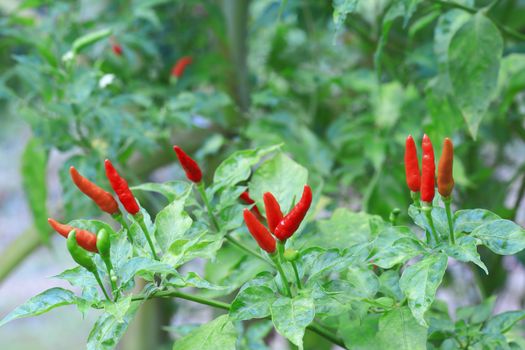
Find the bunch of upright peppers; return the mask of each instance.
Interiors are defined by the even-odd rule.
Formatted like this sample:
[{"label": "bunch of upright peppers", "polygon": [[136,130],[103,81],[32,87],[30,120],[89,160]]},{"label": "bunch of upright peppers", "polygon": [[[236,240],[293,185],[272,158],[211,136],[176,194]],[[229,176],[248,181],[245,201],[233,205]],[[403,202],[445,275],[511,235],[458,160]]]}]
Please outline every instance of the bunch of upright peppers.
[{"label": "bunch of upright peppers", "polygon": [[292,265],[296,279],[297,287],[301,289],[301,282],[295,260],[298,254],[292,250],[283,251],[286,240],[292,236],[297,230],[304,219],[310,207],[312,200],[312,192],[309,186],[305,185],[300,200],[290,211],[287,215],[283,215],[279,203],[271,192],[266,192],[263,196],[264,203],[268,226],[268,229],[262,224],[254,213],[248,209],[244,209],[244,220],[249,231],[260,247],[262,249],[267,252],[274,262],[281,276],[285,288],[289,296],[291,296],[289,285],[281,265],[282,260],[288,260]]},{"label": "bunch of upright peppers", "polygon": [[[416,145],[411,135],[407,136],[405,147],[405,164],[406,182],[411,192],[411,196],[416,207],[420,207],[425,214],[430,227],[430,232],[435,242],[439,243],[439,238],[435,229],[431,213],[433,206],[433,201],[435,194],[435,162],[433,146],[429,137],[425,134],[423,137],[422,146],[423,155],[422,160],[422,171],[420,175]],[[444,203],[449,227],[449,239],[451,244],[455,244],[451,208],[451,194],[454,186],[453,173],[453,144],[449,138],[445,138],[442,152],[438,168],[438,190]],[[420,192],[421,204],[419,199]]]},{"label": "bunch of upright peppers", "polygon": [[[52,228],[67,239],[67,246],[74,260],[94,274],[105,296],[110,299],[101,281],[100,277],[89,252],[99,254],[107,268],[115,298],[118,298],[118,291],[116,287],[116,281],[110,256],[110,240],[109,233],[103,229],[96,234],[83,229],[60,223],[49,217],[48,222]],[[133,244],[133,239],[127,223],[120,210],[117,202],[111,194],[81,175],[75,168],[71,166],[70,171],[71,177],[76,186],[87,196],[104,212],[109,214],[125,228],[129,241]],[[158,260],[156,252],[138,204],[125,179],[120,176],[110,161],[106,159],[105,164],[106,175],[113,189],[126,211],[134,217],[141,227],[150,246],[154,258]]]}]

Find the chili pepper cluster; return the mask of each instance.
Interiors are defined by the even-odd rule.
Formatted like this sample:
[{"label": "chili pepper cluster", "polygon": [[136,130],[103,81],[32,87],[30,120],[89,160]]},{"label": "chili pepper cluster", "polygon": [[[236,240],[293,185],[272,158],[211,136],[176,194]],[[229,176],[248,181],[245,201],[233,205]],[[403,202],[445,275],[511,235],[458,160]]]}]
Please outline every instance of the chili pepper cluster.
[{"label": "chili pepper cluster", "polygon": [[[410,191],[416,207],[420,207],[419,198],[418,193],[423,203],[422,209],[426,216],[430,227],[430,233],[437,243],[439,240],[433,222],[431,212],[433,205],[432,203],[435,196],[435,177],[436,169],[433,145],[429,137],[425,134],[422,141],[422,170],[420,174],[416,145],[411,135],[407,137],[405,145],[405,166],[406,182]],[[453,171],[453,155],[454,151],[452,142],[449,138],[445,138],[438,166],[437,187],[445,206],[449,226],[450,242],[455,243],[450,205],[452,191],[454,186]]]},{"label": "chili pepper cluster", "polygon": [[284,216],[277,201],[271,192],[267,192],[263,195],[269,231],[249,209],[244,209],[244,220],[249,231],[262,249],[271,254],[275,253],[276,247],[276,241],[274,235],[279,241],[284,242],[296,232],[309,209],[312,201],[312,192],[309,186],[305,184],[301,198],[288,214]]},{"label": "chili pepper cluster", "polygon": [[[406,139],[405,154],[405,171],[407,184],[410,190],[415,193],[420,192],[422,202],[431,203],[435,195],[435,162],[433,146],[429,137],[426,134],[423,136],[422,147],[423,154],[422,159],[422,171],[420,175],[416,146],[413,138],[410,134]],[[438,191],[442,197],[447,197],[451,195],[454,184],[452,171],[453,169],[453,146],[452,142],[449,138],[445,138],[438,169]]]}]

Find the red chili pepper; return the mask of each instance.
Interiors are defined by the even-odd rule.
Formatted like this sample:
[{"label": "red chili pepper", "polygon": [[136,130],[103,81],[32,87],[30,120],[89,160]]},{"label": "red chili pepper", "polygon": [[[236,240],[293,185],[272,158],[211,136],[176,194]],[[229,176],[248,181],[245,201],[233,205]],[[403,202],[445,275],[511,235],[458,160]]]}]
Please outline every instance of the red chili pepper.
[{"label": "red chili pepper", "polygon": [[435,163],[433,147],[431,142],[426,133],[423,138],[422,147],[423,151],[422,166],[421,189],[421,200],[428,203],[431,203],[434,197],[435,193]]},{"label": "red chili pepper", "polygon": [[243,216],[244,214],[244,220],[249,231],[254,238],[257,242],[260,248],[271,254],[275,252],[276,248],[276,241],[267,229],[257,218],[250,210],[244,209]]},{"label": "red chili pepper", "polygon": [[[250,205],[255,203],[255,202],[250,196],[248,191],[243,191],[239,197],[241,200]],[[251,209],[252,212],[258,216],[258,218],[262,218],[262,216],[257,206],[255,204]]]},{"label": "red chili pepper", "polygon": [[453,157],[454,153],[452,141],[448,138],[445,138],[441,155],[438,166],[438,176],[437,180],[438,186],[438,191],[442,197],[449,197],[451,193],[454,186],[453,171]]},{"label": "red chili pepper", "polygon": [[98,207],[103,211],[111,215],[115,214],[119,212],[119,208],[117,202],[110,193],[104,190],[84,177],[72,166],[70,168],[70,174],[73,181],[78,188],[86,195],[93,200]]},{"label": "red chili pepper", "polygon": [[89,251],[97,253],[98,251],[96,243],[97,241],[97,237],[94,233],[68,225],[60,223],[55,220],[51,218],[48,218],[48,222],[53,229],[58,233],[67,239],[71,231],[75,230],[77,243],[83,248]]},{"label": "red chili pepper", "polygon": [[406,140],[404,162],[405,162],[405,166],[406,182],[409,188],[413,192],[419,192],[421,184],[421,178],[420,174],[419,165],[416,146],[414,140],[410,134]]},{"label": "red chili pepper", "polygon": [[127,212],[133,215],[137,214],[141,210],[133,194],[129,188],[127,181],[121,177],[110,161],[111,160],[105,159],[105,165],[106,175],[113,189],[117,195],[120,201],[123,205]]},{"label": "red chili pepper", "polygon": [[188,56],[187,56],[180,58],[173,66],[171,70],[171,75],[175,77],[180,78],[183,74],[187,66],[192,63],[192,57]]},{"label": "red chili pepper", "polygon": [[175,145],[173,148],[177,155],[178,159],[186,174],[187,178],[191,181],[195,183],[199,183],[202,178],[202,174],[201,170],[196,162],[189,156],[178,146]]},{"label": "red chili pepper", "polygon": [[121,56],[123,51],[122,47],[118,44],[112,44],[112,50],[115,55],[120,56]]},{"label": "red chili pepper", "polygon": [[272,233],[275,233],[275,229],[279,223],[283,219],[283,215],[279,204],[275,197],[269,192],[265,192],[263,196],[264,203],[267,220],[269,228]]},{"label": "red chili pepper", "polygon": [[307,184],[304,187],[303,193],[299,202],[292,209],[279,223],[275,229],[274,234],[279,240],[284,241],[293,235],[300,225],[310,207],[312,200],[312,193],[311,189]]}]

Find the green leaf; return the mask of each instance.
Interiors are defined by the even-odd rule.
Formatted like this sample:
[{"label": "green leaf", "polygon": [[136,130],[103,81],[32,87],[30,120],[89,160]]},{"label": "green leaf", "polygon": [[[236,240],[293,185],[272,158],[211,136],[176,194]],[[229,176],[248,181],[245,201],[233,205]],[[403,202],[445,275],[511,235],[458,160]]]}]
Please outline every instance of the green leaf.
[{"label": "green leaf", "polygon": [[353,265],[348,267],[347,274],[345,278],[348,283],[354,288],[354,295],[363,298],[373,298],[379,289],[379,280],[375,273],[370,269],[366,268],[362,266],[357,266]]},{"label": "green leaf", "polygon": [[389,269],[395,265],[403,263],[420,254],[424,251],[419,241],[409,228],[400,226],[396,227],[388,227],[379,233],[378,237],[374,240],[372,254],[369,260],[373,264],[385,269]]},{"label": "green leaf", "polygon": [[28,301],[11,312],[0,321],[0,327],[13,320],[21,318],[36,316],[47,312],[58,307],[77,303],[79,299],[75,295],[73,292],[62,288],[51,288],[29,299]]},{"label": "green leaf", "polygon": [[66,270],[54,277],[68,281],[72,286],[80,287],[82,291],[82,295],[85,299],[90,300],[97,300],[99,296],[98,288],[98,284],[93,274],[80,266],[76,266],[78,267],[72,269]]},{"label": "green leaf", "polygon": [[166,254],[162,257],[162,261],[167,263],[175,267],[179,266],[188,261],[198,258],[203,258],[210,259],[214,258],[218,249],[221,248],[223,240],[223,236],[219,234],[212,235],[207,231],[201,231],[196,237],[189,239],[184,238],[178,239],[172,244]]},{"label": "green leaf", "polygon": [[316,246],[328,249],[332,248],[345,249],[356,244],[368,242],[372,239],[375,233],[375,229],[383,224],[381,218],[377,216],[367,214],[362,212],[358,213],[352,212],[345,208],[337,208],[329,219],[319,220],[317,224],[320,232],[315,231],[313,234],[305,236],[305,245],[308,247]]},{"label": "green leaf", "polygon": [[227,315],[222,315],[211,322],[203,325],[188,334],[174,343],[173,350],[214,350],[218,349],[225,350],[235,350],[235,347],[237,339],[237,331]]},{"label": "green leaf", "polygon": [[134,190],[153,192],[159,193],[165,197],[170,203],[180,198],[185,198],[191,190],[192,186],[188,181],[170,181],[163,183],[146,183],[130,188]]},{"label": "green leaf", "polygon": [[112,29],[102,29],[85,35],[78,38],[73,42],[71,51],[76,55],[80,50],[110,36],[112,33]]},{"label": "green leaf", "polygon": [[306,297],[299,296],[292,298],[282,297],[276,300],[271,306],[271,312],[272,320],[277,331],[283,336],[299,347],[299,349],[303,349],[303,339],[306,327],[313,321],[315,314],[315,309],[313,299]]},{"label": "green leaf", "polygon": [[173,243],[177,240],[183,238],[185,233],[189,230],[193,222],[189,215],[184,211],[184,207],[186,198],[181,198],[172,202],[158,213],[155,220],[155,238],[161,249],[164,252],[168,251]]},{"label": "green leaf", "polygon": [[469,233],[473,231],[476,227],[480,226],[485,223],[496,220],[501,219],[498,215],[488,210],[482,209],[469,209],[467,210],[459,210],[454,213],[454,231],[457,233]]},{"label": "green leaf", "polygon": [[478,243],[476,239],[470,236],[463,236],[456,240],[456,245],[446,245],[444,249],[445,253],[449,256],[457,260],[465,262],[473,262],[482,269],[488,276],[488,272],[487,268],[480,258],[477,248]]},{"label": "green leaf", "polygon": [[387,270],[382,273],[379,277],[380,286],[379,289],[380,292],[387,296],[389,296],[397,300],[397,301],[401,301],[404,297],[404,296],[399,286],[399,281],[400,277],[398,272],[394,270]]},{"label": "green leaf", "polygon": [[301,255],[301,259],[303,266],[303,268],[309,276],[307,283],[307,285],[313,283],[318,279],[329,273],[333,273],[339,270],[346,268],[352,261],[350,257],[342,256],[340,252],[336,249],[325,250],[320,248],[311,248],[304,251]]},{"label": "green leaf", "polygon": [[463,307],[457,309],[456,314],[456,318],[459,320],[463,320],[467,323],[475,324],[484,322],[490,317],[493,310],[496,299],[496,296],[491,296],[478,305]]},{"label": "green leaf", "polygon": [[[446,213],[444,208],[434,206],[431,212],[432,217],[435,228],[439,237],[444,240],[448,239],[449,233],[449,228]],[[426,217],[419,208],[415,207],[414,205],[410,205],[409,211],[409,215],[413,218],[415,224],[422,228],[426,231],[430,232],[431,228],[429,223]]]},{"label": "green leaf", "polygon": [[235,152],[223,161],[217,168],[215,172],[213,182],[220,188],[233,186],[240,182],[248,179],[251,173],[251,167],[257,164],[263,156],[275,151],[280,148],[280,145],[276,145],[264,148],[258,148],[254,150],[243,150]]},{"label": "green leaf", "polygon": [[448,52],[449,56],[448,68],[455,98],[462,112],[470,133],[475,140],[479,125],[494,96],[497,89],[499,67],[503,50],[503,40],[497,27],[480,11],[461,27],[452,38]]},{"label": "green leaf", "polygon": [[249,184],[249,188],[250,196],[256,201],[259,208],[265,208],[262,200],[264,192],[270,192],[275,196],[279,203],[282,211],[286,213],[292,205],[295,198],[295,204],[299,199],[303,191],[303,187],[307,184],[308,176],[308,171],[283,153],[279,153],[274,157],[261,164],[259,168],[254,173]]},{"label": "green leaf", "polygon": [[270,305],[275,301],[275,293],[271,288],[262,285],[260,286],[251,286],[240,291],[231,305],[230,312],[230,317],[235,320],[247,320],[255,318],[263,318],[270,315]]},{"label": "green leaf", "polygon": [[487,321],[483,329],[484,332],[489,333],[500,334],[508,332],[516,323],[524,319],[525,319],[525,310],[519,310],[517,311],[510,311],[499,314],[492,317]]},{"label": "green leaf", "polygon": [[439,17],[434,33],[434,50],[440,70],[445,72],[442,77],[446,79],[447,88],[450,83],[448,73],[449,51],[450,43],[455,34],[472,16],[472,15],[465,11],[457,9],[452,9]]},{"label": "green leaf", "polygon": [[444,254],[433,254],[424,256],[422,260],[406,268],[401,277],[399,283],[401,289],[407,298],[409,307],[417,321],[423,326],[427,326],[424,316],[425,313],[434,301],[436,292],[441,282],[447,267],[447,256]]},{"label": "green leaf", "polygon": [[154,260],[150,258],[142,257],[134,257],[124,264],[118,272],[117,274],[120,278],[122,286],[128,283],[137,275],[149,278],[150,281],[155,273],[176,274],[177,272],[173,267],[167,264]]},{"label": "green leaf", "polygon": [[393,310],[384,313],[379,320],[379,330],[377,336],[379,343],[381,344],[380,349],[413,350],[423,350],[427,349],[427,329],[419,324],[410,312],[408,308],[405,307]]},{"label": "green leaf", "polygon": [[138,310],[141,303],[139,302],[134,302],[129,305],[128,303],[123,303],[126,310],[123,314],[117,317],[112,313],[107,312],[101,315],[95,324],[89,335],[87,343],[87,350],[110,350],[115,348],[127,329],[130,323]]},{"label": "green leaf", "polygon": [[179,288],[186,287],[193,287],[201,289],[216,290],[231,290],[231,287],[220,286],[212,283],[204,279],[195,272],[190,272],[185,276],[183,277],[179,275],[171,276],[166,282],[167,284],[175,286]]},{"label": "green leaf", "polygon": [[34,224],[40,236],[41,241],[45,243],[49,243],[50,231],[47,221],[48,215],[46,206],[47,190],[46,180],[47,160],[47,153],[43,147],[40,139],[36,138],[31,138],[27,144],[21,159],[21,169],[23,186],[33,218]]},{"label": "green leaf", "polygon": [[352,302],[363,299],[363,291],[359,289],[358,283],[352,283],[345,280],[335,280],[324,283],[321,287],[318,282],[313,288],[312,297],[314,297],[316,314],[322,316],[335,316],[347,313],[352,307]]},{"label": "green leaf", "polygon": [[342,27],[345,21],[348,14],[355,12],[358,4],[360,0],[333,0],[333,19],[337,32]]},{"label": "green leaf", "polygon": [[369,314],[361,319],[345,321],[340,323],[339,332],[348,350],[382,350],[381,345],[383,345],[378,342],[377,335],[379,324],[379,315]]},{"label": "green leaf", "polygon": [[497,254],[504,255],[511,255],[517,253],[525,248],[525,230],[513,222],[508,220],[499,219],[483,224],[472,231],[471,236],[478,238],[491,250]]}]

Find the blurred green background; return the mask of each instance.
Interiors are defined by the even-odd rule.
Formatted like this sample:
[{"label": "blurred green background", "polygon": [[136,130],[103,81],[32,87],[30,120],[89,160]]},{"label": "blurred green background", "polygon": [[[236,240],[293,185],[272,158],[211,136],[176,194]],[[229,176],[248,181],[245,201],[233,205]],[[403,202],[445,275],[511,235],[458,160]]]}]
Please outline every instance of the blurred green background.
[{"label": "blurred green background", "polygon": [[[459,208],[483,207],[523,225],[525,217],[522,201],[525,190],[525,0],[332,0],[262,0],[170,1],[162,0],[74,1],[0,1],[0,250],[0,317],[42,289],[62,283],[48,278],[73,265],[63,249],[64,242],[49,233],[46,216],[68,219],[99,216],[93,205],[73,188],[66,169],[71,165],[104,186],[102,160],[109,157],[127,171],[131,184],[182,177],[170,145],[177,143],[193,154],[210,177],[217,163],[236,149],[283,143],[283,148],[310,171],[312,178],[324,182],[323,192],[329,209],[343,206],[387,217],[394,207],[401,208],[403,222],[410,199],[404,180],[403,160],[404,138],[411,133],[418,141],[425,132],[433,139],[438,157],[443,137],[452,137],[456,148],[454,205]],[[0,329],[0,342],[12,349],[72,347],[81,349],[96,315],[88,314],[85,321],[77,311],[55,311],[38,319],[19,320]],[[477,282],[480,293],[468,293],[451,271],[450,282],[440,296],[458,305],[475,303],[480,295],[499,294],[497,311],[522,307],[525,290],[524,256],[505,259],[488,252],[481,252],[492,274],[490,278],[472,271],[458,271]],[[168,334],[159,327],[128,332],[142,341],[125,341],[125,349],[156,348]],[[185,55],[193,59],[179,78],[171,75],[172,66]],[[140,198],[153,212],[158,208],[153,197]],[[160,317],[153,306],[142,319]],[[202,311],[194,322],[205,320],[209,315]],[[286,347],[275,338],[273,348]],[[139,343],[150,337],[152,343]]]}]

